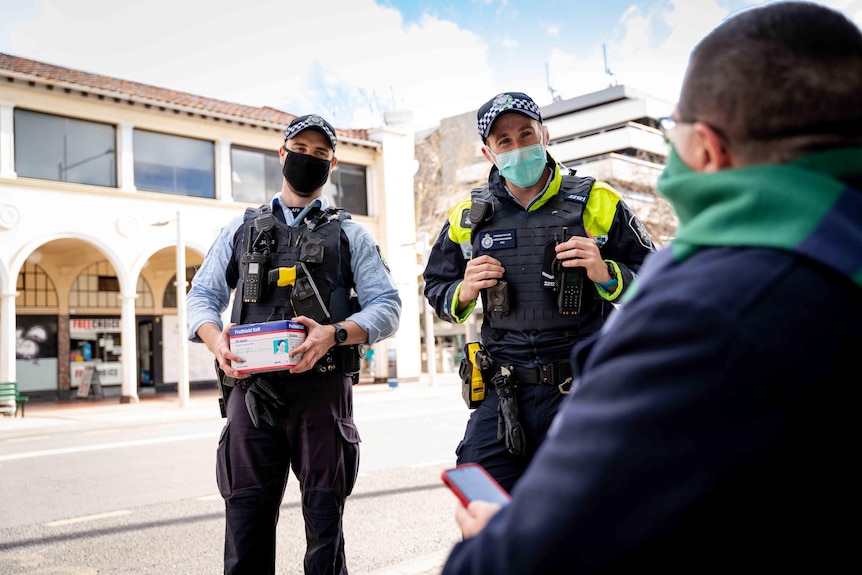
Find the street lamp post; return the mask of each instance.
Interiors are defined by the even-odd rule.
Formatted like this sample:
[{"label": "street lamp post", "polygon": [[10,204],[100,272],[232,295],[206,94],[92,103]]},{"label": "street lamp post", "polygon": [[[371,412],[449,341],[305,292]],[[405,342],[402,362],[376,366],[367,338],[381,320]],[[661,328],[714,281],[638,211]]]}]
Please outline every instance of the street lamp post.
[{"label": "street lamp post", "polygon": [[186,286],[186,272],[185,245],[182,227],[181,211],[177,210],[176,215],[176,229],[177,235],[176,258],[176,299],[178,322],[178,331],[180,346],[178,378],[178,391],[180,407],[189,407],[189,391],[190,385],[189,381],[188,338],[186,337],[187,323]]},{"label": "street lamp post", "polygon": [[[186,276],[185,243],[183,234],[181,213],[178,209],[175,220],[176,224],[176,277],[175,286],[176,290],[177,324],[179,343],[178,377],[177,386],[180,407],[189,407],[189,363],[188,340],[186,336],[187,325]],[[157,226],[163,226],[168,224],[173,220],[165,220],[150,225]]]}]

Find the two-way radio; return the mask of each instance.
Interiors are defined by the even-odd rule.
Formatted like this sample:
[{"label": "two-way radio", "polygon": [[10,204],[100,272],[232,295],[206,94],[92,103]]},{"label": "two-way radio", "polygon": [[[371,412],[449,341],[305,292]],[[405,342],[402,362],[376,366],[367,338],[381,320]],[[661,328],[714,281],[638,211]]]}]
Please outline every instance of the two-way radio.
[{"label": "two-way radio", "polygon": [[246,250],[241,259],[243,283],[243,290],[242,299],[243,303],[256,303],[266,295],[268,284],[268,271],[270,259],[270,252],[274,247],[274,241],[269,232],[277,226],[272,212],[264,212],[256,217],[253,224],[249,226]]},{"label": "two-way radio", "polygon": [[[559,313],[563,315],[579,315],[580,311],[585,271],[583,267],[564,267],[559,259],[554,259],[554,272],[557,295],[557,305]],[[567,241],[567,227],[563,227],[562,242]]]},{"label": "two-way radio", "polygon": [[242,303],[256,303],[265,296],[268,284],[268,267],[270,259],[268,247],[264,247],[263,251],[257,251],[257,242],[261,235],[254,239],[256,228],[252,225],[248,231],[248,243],[246,251],[241,258],[243,284],[242,295]]}]

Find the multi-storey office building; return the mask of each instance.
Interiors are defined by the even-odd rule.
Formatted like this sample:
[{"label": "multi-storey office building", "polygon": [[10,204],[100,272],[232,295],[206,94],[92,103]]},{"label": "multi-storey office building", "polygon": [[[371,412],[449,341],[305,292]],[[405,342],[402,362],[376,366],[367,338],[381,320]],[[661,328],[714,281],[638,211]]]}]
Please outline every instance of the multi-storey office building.
[{"label": "multi-storey office building", "polygon": [[[202,344],[183,344],[184,290],[222,225],[248,207],[267,202],[280,190],[282,178],[277,154],[285,127],[295,116],[278,110],[246,106],[0,54],[0,381],[17,381],[22,392],[37,397],[72,397],[94,372],[105,393],[118,395],[125,402],[134,402],[143,391],[184,382],[186,368],[190,382],[214,383],[212,357]],[[394,113],[383,127],[365,130],[338,130],[338,165],[324,192],[345,208],[377,238],[403,295],[403,317],[398,336],[375,346],[379,372],[409,381],[418,378],[419,362],[416,258],[413,226],[402,225],[414,212],[412,190],[415,165],[411,130]]]}]

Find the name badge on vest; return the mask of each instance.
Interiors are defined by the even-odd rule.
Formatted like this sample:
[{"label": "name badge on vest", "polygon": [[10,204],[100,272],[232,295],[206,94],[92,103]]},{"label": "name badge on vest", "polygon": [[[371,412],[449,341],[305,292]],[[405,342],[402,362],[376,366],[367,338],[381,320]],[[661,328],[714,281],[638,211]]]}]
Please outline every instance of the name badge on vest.
[{"label": "name badge on vest", "polygon": [[497,230],[480,233],[480,245],[482,249],[488,251],[516,247],[516,242],[515,229],[509,229],[507,230]]},{"label": "name badge on vest", "polygon": [[569,201],[573,201],[581,203],[586,203],[587,199],[583,196],[579,194],[573,193],[565,193],[562,198]]}]

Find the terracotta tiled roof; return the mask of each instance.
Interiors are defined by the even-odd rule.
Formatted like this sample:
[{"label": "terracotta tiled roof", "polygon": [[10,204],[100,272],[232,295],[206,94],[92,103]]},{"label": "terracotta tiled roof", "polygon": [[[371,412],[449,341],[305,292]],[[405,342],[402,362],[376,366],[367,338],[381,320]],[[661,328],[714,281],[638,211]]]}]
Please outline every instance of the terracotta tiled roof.
[{"label": "terracotta tiled roof", "polygon": [[[119,95],[145,98],[152,101],[199,110],[203,113],[211,113],[232,116],[240,120],[250,120],[271,123],[285,126],[297,116],[269,107],[254,107],[149,85],[91,73],[32,60],[3,53],[0,53],[0,69],[31,76],[75,85],[83,89],[88,88],[108,92],[113,92]],[[368,140],[367,130],[345,129],[336,128],[337,136]]]}]

